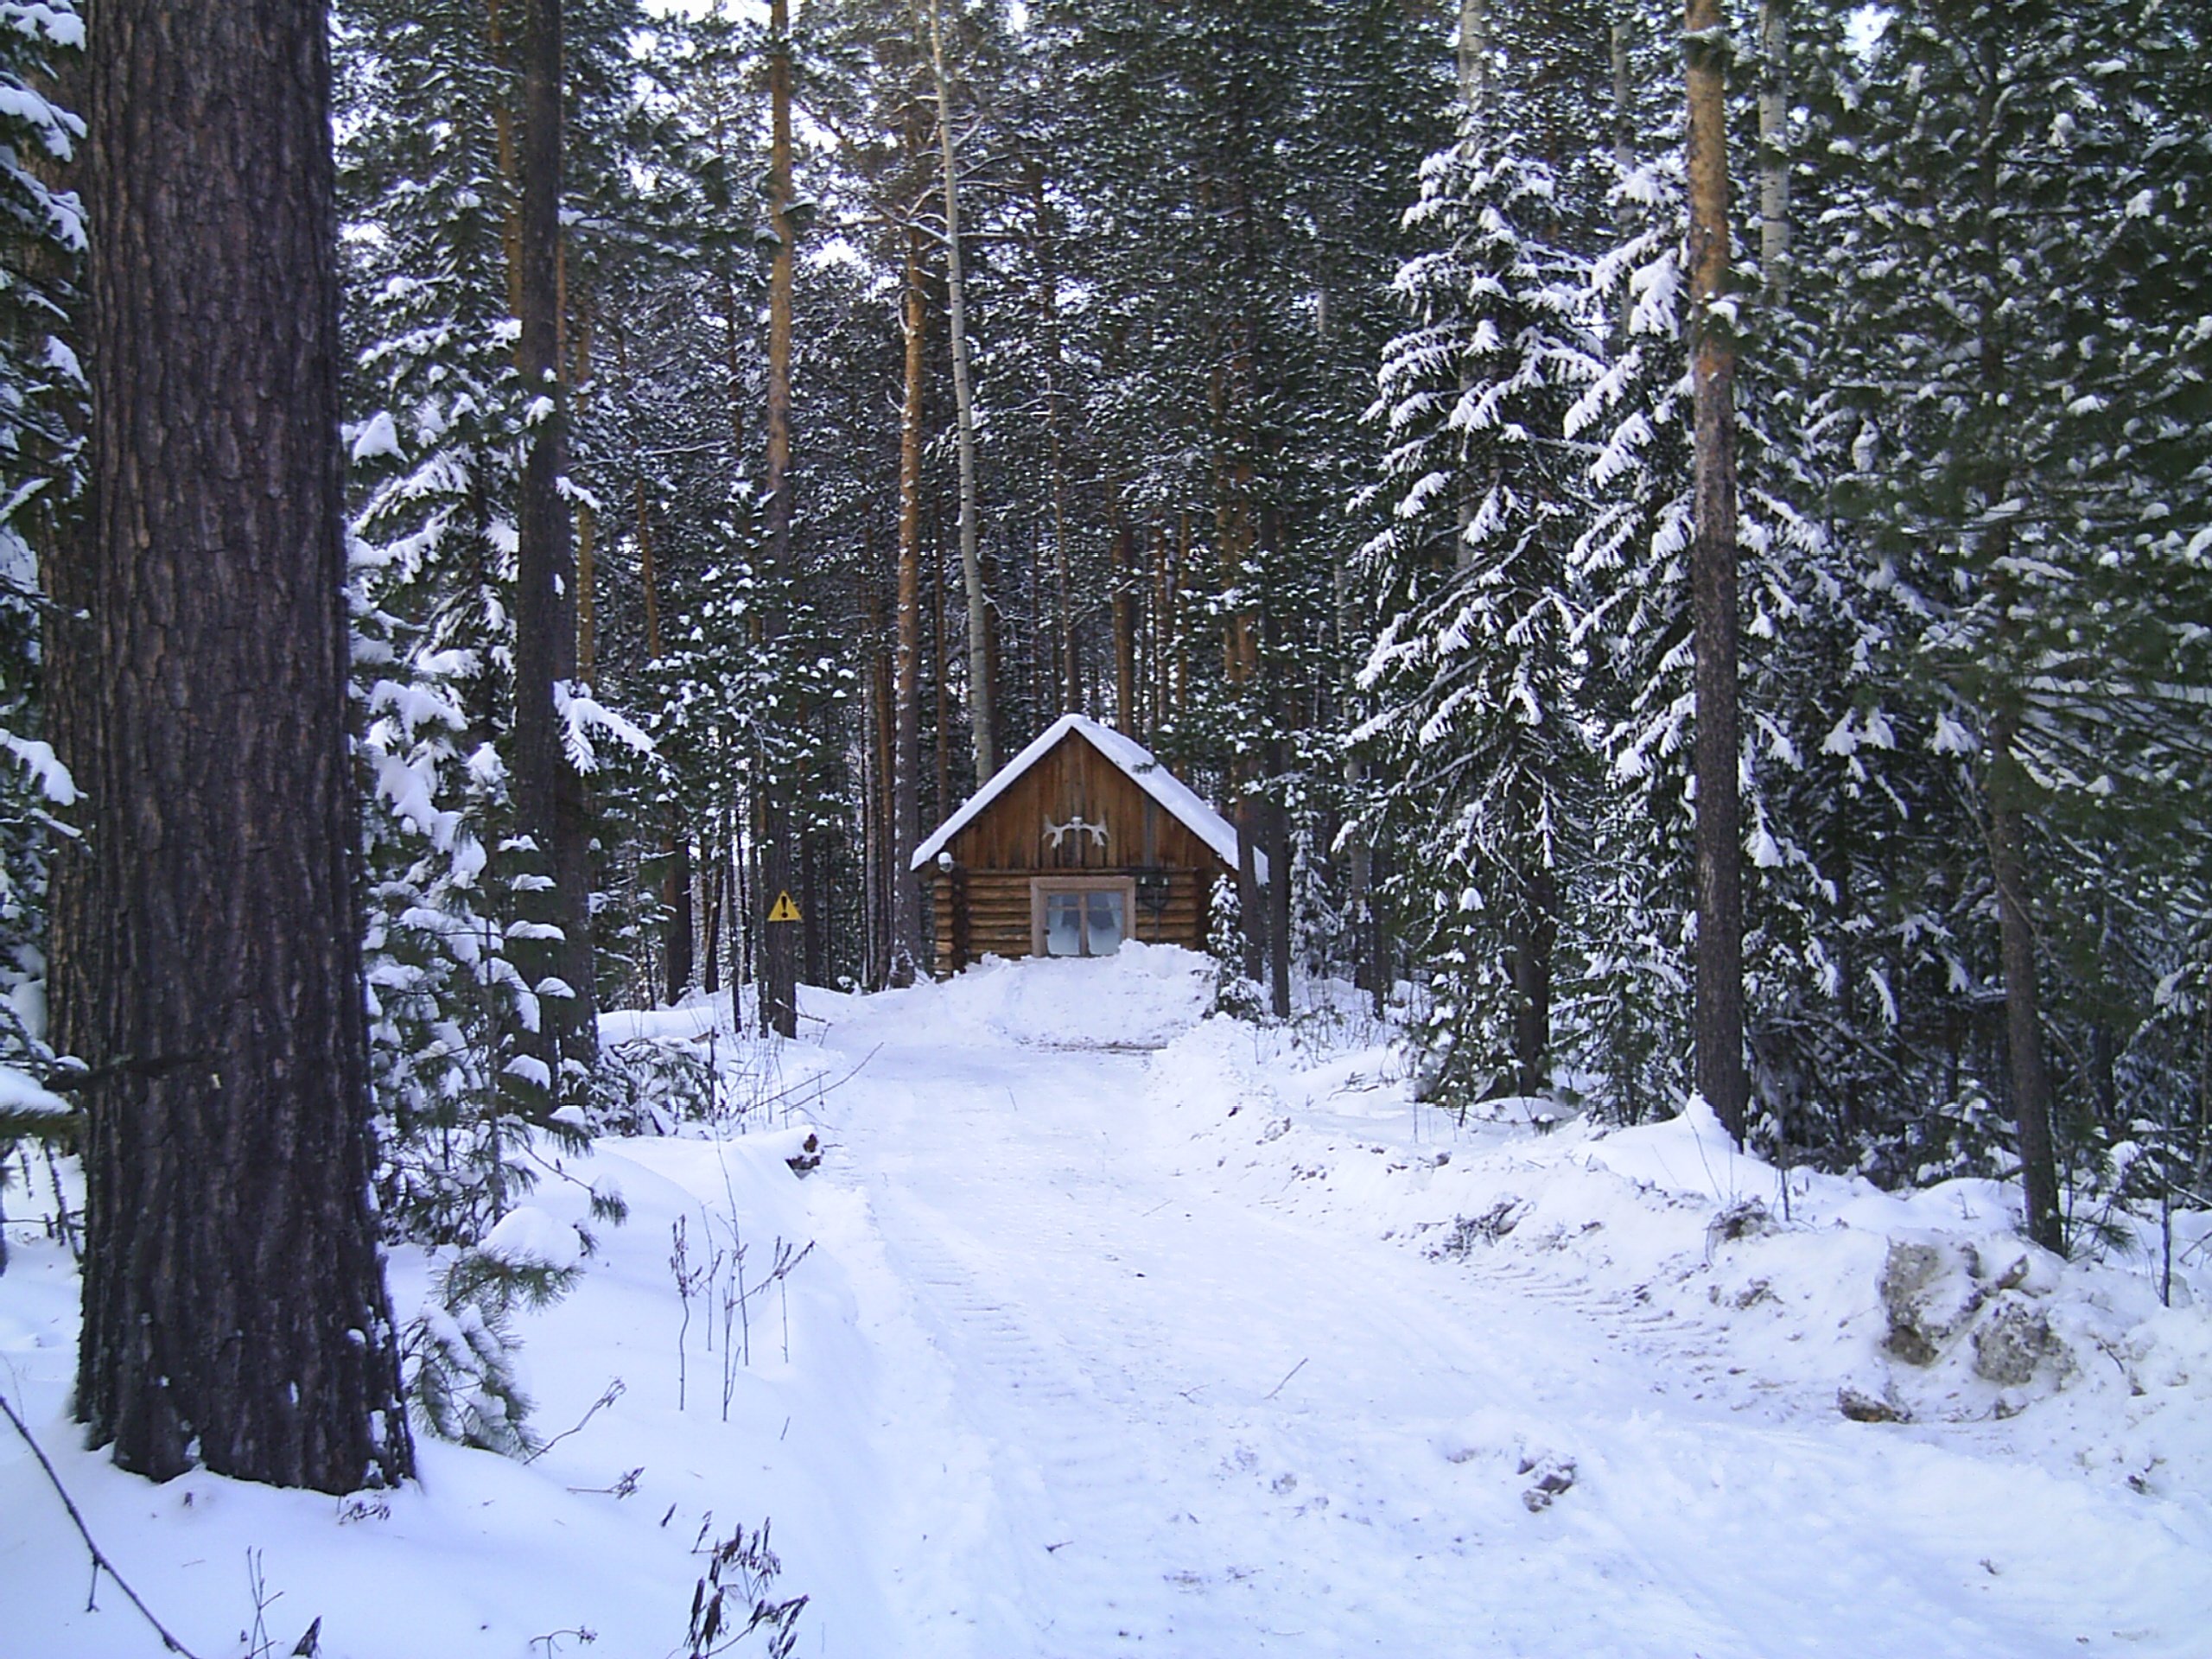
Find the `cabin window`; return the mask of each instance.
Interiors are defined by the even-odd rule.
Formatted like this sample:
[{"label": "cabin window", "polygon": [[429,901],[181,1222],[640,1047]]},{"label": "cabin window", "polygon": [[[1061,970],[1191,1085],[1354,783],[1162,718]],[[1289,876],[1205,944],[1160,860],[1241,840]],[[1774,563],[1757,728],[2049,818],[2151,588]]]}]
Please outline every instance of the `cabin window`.
[{"label": "cabin window", "polygon": [[1033,882],[1033,945],[1035,954],[1052,957],[1102,957],[1113,955],[1129,935],[1134,902],[1133,884],[1127,877],[1039,879]]}]

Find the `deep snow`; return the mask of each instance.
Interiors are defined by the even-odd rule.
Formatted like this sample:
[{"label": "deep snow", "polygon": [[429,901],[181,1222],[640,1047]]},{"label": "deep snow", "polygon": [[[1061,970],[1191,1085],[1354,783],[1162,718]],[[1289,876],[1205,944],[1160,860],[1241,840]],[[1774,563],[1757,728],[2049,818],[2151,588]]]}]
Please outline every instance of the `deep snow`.
[{"label": "deep snow", "polygon": [[[564,1257],[594,1183],[620,1185],[632,1218],[598,1238],[575,1293],[521,1325],[540,1434],[569,1429],[620,1377],[620,1395],[529,1465],[425,1441],[420,1486],[349,1503],[193,1475],[153,1488],[79,1449],[66,1413],[77,1292],[66,1253],[11,1210],[15,1262],[0,1283],[0,1387],[23,1407],[105,1551],[201,1656],[243,1651],[251,1549],[277,1600],[264,1621],[281,1653],[316,1614],[327,1656],[547,1654],[666,1655],[678,1647],[700,1564],[693,1543],[772,1516],[784,1595],[808,1593],[797,1652],[845,1656],[1326,1655],[2202,1655],[2212,1593],[2212,1325],[2202,1218],[2180,1234],[2181,1307],[2160,1308],[2143,1262],[2068,1266],[2018,1244],[2004,1191],[1964,1183],[1904,1198],[1741,1158],[1694,1118],[1605,1135],[1576,1121],[1542,1130],[1514,1103],[1465,1127],[1411,1103],[1387,1034],[1350,1015],[1269,1030],[1211,1018],[1205,963],[1135,945],[1113,962],[986,964],[950,984],[863,999],[808,993],[809,1039],[767,1055],[729,1038],[726,1007],[609,1016],[610,1028],[680,1040],[719,1025],[717,1059],[776,1074],[783,1101],[772,1132],[607,1142],[543,1183],[505,1243],[537,1260]],[[160,1650],[111,1584],[86,1614],[85,1555],[43,1477],[11,1434],[0,1439],[0,1654],[108,1656]],[[782,1243],[816,1249],[749,1311],[749,1354],[729,1363],[712,1296],[694,1297],[677,1409],[679,1305],[668,1259],[679,1217],[694,1263],[742,1238],[753,1285]],[[1891,1357],[1879,1282],[1893,1243],[1929,1246],[1931,1363]],[[2002,1320],[2050,1334],[2008,1382],[1975,1375],[1976,1340]],[[423,1298],[428,1265],[402,1252],[392,1286],[403,1317]],[[810,1125],[828,1145],[821,1172],[803,1182],[784,1163]],[[1844,1388],[1910,1421],[1847,1421],[1836,1402]]]}]

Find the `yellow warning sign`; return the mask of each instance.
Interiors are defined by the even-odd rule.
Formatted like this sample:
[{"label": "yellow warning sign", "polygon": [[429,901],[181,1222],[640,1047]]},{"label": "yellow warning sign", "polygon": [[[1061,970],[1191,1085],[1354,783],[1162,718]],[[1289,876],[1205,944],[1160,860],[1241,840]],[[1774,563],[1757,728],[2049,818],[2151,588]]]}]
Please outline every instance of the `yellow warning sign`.
[{"label": "yellow warning sign", "polygon": [[780,891],[766,918],[770,923],[796,923],[802,919],[801,913],[787,890]]}]

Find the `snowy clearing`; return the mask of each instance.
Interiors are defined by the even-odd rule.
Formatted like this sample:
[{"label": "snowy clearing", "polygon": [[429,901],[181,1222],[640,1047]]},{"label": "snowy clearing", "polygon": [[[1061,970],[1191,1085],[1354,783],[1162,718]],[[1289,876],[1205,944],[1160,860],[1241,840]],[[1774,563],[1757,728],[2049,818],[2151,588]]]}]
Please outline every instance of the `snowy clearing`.
[{"label": "snowy clearing", "polygon": [[[1010,1658],[1125,1653],[1781,1656],[2201,1655],[2212,1589],[2212,1269],[2199,1217],[2177,1234],[2176,1308],[2158,1306],[2146,1260],[2067,1266],[2018,1243],[2009,1192],[1965,1183],[1900,1199],[1832,1177],[1777,1175],[1688,1120],[1606,1134],[1573,1121],[1542,1133],[1516,1107],[1465,1128],[1409,1102],[1392,1051],[1354,1016],[1268,1030],[1210,1018],[1205,963],[1135,945],[1114,961],[986,964],[950,984],[863,999],[809,993],[810,1038],[774,1055],[784,1103],[768,1133],[608,1142],[543,1182],[503,1243],[535,1261],[578,1249],[590,1182],[620,1185],[631,1219],[601,1226],[579,1288],[520,1327],[541,1436],[584,1425],[526,1465],[424,1440],[420,1487],[341,1502],[191,1475],[155,1488],[80,1450],[67,1415],[77,1287],[66,1250],[15,1214],[0,1306],[4,1377],[105,1552],[196,1654],[238,1655],[253,1643],[249,1551],[264,1575],[268,1643],[281,1654],[318,1615],[326,1656],[575,1654],[661,1656],[679,1649],[704,1542],[772,1516],[779,1598],[805,1593],[798,1654]],[[110,1581],[86,1612],[86,1556],[38,1466],[10,1433],[0,1459],[0,1651],[56,1656],[158,1653],[159,1643]],[[717,1058],[762,1064],[702,1007],[608,1019],[624,1034],[720,1032]],[[427,1266],[404,1252],[391,1270],[401,1318],[422,1300]],[[700,1280],[686,1319],[669,1259],[677,1221]],[[729,1252],[742,1242],[749,1299],[724,1333]],[[811,1128],[827,1155],[809,1179],[787,1166]],[[815,1249],[763,1293],[779,1248]]]}]

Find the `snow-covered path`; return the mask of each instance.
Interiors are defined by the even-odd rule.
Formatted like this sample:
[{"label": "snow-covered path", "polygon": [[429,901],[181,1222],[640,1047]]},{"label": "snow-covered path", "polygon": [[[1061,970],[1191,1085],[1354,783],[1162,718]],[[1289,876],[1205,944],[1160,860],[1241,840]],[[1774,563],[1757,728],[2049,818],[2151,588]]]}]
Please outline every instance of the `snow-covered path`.
[{"label": "snow-covered path", "polygon": [[[733,1042],[727,1001],[607,1018],[609,1038],[710,1043],[740,1113],[543,1165],[532,1225],[556,1238],[602,1183],[627,1198],[569,1297],[516,1321],[543,1454],[527,1463],[418,1437],[419,1482],[340,1502],[193,1472],[157,1488],[86,1448],[68,1412],[79,1287],[69,1251],[16,1205],[0,1296],[0,1389],[24,1414],[109,1557],[203,1659],[244,1651],[264,1572],[273,1652],[315,1620],[328,1659],[535,1659],[552,1652],[657,1659],[678,1651],[707,1548],[770,1517],[804,1659],[1086,1659],[1380,1654],[1475,1659],[2035,1659],[2212,1653],[2212,1218],[2190,1216],[2178,1237],[2188,1294],[2163,1307],[2133,1267],[2024,1255],[2000,1188],[1962,1180],[1910,1194],[1793,1171],[1788,1205],[1720,1236],[1712,1225],[1780,1180],[1687,1117],[1634,1128],[1440,1122],[1408,1100],[1385,1032],[1316,1020],[1310,1036],[1211,1019],[1203,960],[1135,946],[1112,962],[987,965],[946,984],[864,998],[808,992],[808,1039],[794,1047]],[[0,1433],[0,1658],[106,1659],[156,1647],[112,1585],[87,1608],[86,1554],[37,1460]],[[1973,1303],[1928,1365],[1885,1354],[1884,1262],[1899,1247],[1974,1262]],[[2004,1315],[2033,1321],[2051,1340],[2024,1382],[1976,1375],[1980,1337]],[[435,1293],[432,1258],[411,1247],[391,1268],[401,1317]],[[1845,1421],[1840,1385],[1885,1399],[1911,1423]],[[793,1179],[811,1114],[827,1149],[818,1174]],[[768,1263],[810,1242],[813,1253],[770,1294]],[[730,1325],[742,1241],[751,1322]],[[677,1239],[689,1238],[690,1300],[674,1280]]]},{"label": "snow-covered path", "polygon": [[[1840,1420],[1732,1378],[1715,1355],[1567,1287],[1427,1260],[1366,1230],[1298,1217],[1234,1191],[1148,1090],[1141,1057],[1034,1047],[937,1027],[893,998],[856,1007],[830,1040],[870,1063],[829,1105],[836,1179],[863,1191],[881,1244],[877,1291],[912,1313],[903,1407],[884,1424],[881,1455],[928,1494],[894,1591],[918,1655],[1291,1654],[2018,1656],[2199,1651],[2189,1586],[2170,1581],[2177,1541],[2153,1510],[2073,1478]],[[1522,1495],[1571,1459],[1573,1485],[1539,1511]]]}]

